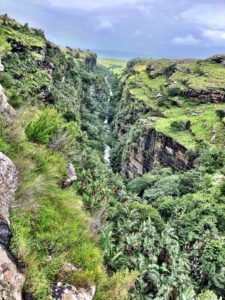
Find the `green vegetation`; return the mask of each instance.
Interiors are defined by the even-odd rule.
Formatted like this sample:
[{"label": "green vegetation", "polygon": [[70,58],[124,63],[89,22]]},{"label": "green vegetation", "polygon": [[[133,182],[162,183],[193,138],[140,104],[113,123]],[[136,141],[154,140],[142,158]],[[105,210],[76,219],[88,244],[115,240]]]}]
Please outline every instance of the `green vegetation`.
[{"label": "green vegetation", "polygon": [[[178,60],[174,61],[137,58],[128,62],[109,59],[99,59],[96,66],[96,54],[67,47],[61,49],[45,39],[43,32],[18,23],[6,16],[0,16],[0,53],[5,72],[0,72],[0,82],[3,86],[9,102],[16,110],[17,116],[8,123],[0,122],[0,150],[12,159],[19,170],[20,182],[15,201],[11,211],[12,236],[11,249],[26,274],[24,294],[38,300],[51,299],[51,289],[58,281],[86,288],[96,285],[96,300],[150,299],[167,300],[214,300],[223,298],[225,293],[225,253],[224,249],[225,217],[224,89],[225,81],[223,66],[212,61]],[[66,189],[64,184],[67,174],[66,163],[75,166],[77,180]],[[102,161],[105,142],[111,145],[111,169]],[[104,122],[107,113],[112,132],[106,142]],[[63,273],[62,268],[68,263],[73,264],[76,270]],[[108,104],[109,91],[105,80],[106,76],[112,88],[113,96]]]},{"label": "green vegetation", "polygon": [[27,136],[29,140],[36,142],[38,142],[44,144],[48,143],[51,135],[56,132],[56,131],[59,126],[60,119],[56,112],[52,110],[47,110],[42,113],[42,114],[37,121],[29,123],[27,126],[25,131]]},{"label": "green vegetation", "polygon": [[[113,204],[109,210],[108,217],[102,237],[106,263],[111,272],[128,268],[139,270],[139,276],[134,288],[130,290],[130,299],[221,299],[224,295],[224,222],[223,218],[225,206],[224,179],[225,174],[224,137],[225,130],[223,120],[224,116],[224,66],[209,61],[179,60],[175,61],[146,59],[134,59],[129,62],[119,82],[115,79],[115,96],[112,102],[114,117],[112,121],[112,166],[114,171],[123,173],[127,178],[127,192],[131,197],[119,204]],[[177,157],[183,161],[192,158],[191,170],[187,170],[184,166],[176,169]],[[137,169],[140,165],[146,173],[138,175]],[[163,223],[159,230],[156,220]],[[158,168],[151,164],[154,159]],[[152,157],[147,156],[150,148],[151,152]],[[149,211],[149,215],[144,213]]]},{"label": "green vegetation", "polygon": [[107,68],[115,74],[119,76],[122,73],[126,66],[126,60],[112,59],[108,58],[104,58],[100,57],[102,58],[98,58],[98,62],[101,66],[102,65]]},{"label": "green vegetation", "polygon": [[[12,234],[11,249],[24,269],[26,277],[24,288],[24,294],[33,299],[43,300],[50,299],[52,285],[59,281],[82,287],[97,286],[96,299],[104,299],[109,296],[116,300],[127,297],[128,290],[132,286],[137,275],[136,271],[121,271],[111,275],[106,273],[101,252],[96,234],[94,212],[99,207],[117,192],[122,183],[102,161],[102,154],[104,134],[103,129],[108,92],[107,86],[103,84],[105,73],[104,69],[94,67],[96,57],[93,53],[79,51],[80,55],[74,55],[78,51],[63,50],[45,40],[44,36],[41,31],[30,29],[27,25],[23,26],[3,15],[0,19],[3,24],[0,35],[3,41],[13,39],[14,51],[10,52],[10,47],[2,47],[4,53],[2,61],[6,70],[1,75],[0,81],[4,88],[10,103],[17,111],[17,118],[8,124],[1,122],[1,128],[0,149],[14,161],[19,171],[20,177],[20,183],[15,202],[11,212]],[[66,165],[69,161],[75,165],[78,178],[74,185],[66,189],[61,188],[62,184],[66,177]],[[62,268],[68,263],[72,264],[77,267],[77,271],[63,272]],[[41,56],[37,47],[44,47]],[[114,192],[109,188],[114,186]]]}]

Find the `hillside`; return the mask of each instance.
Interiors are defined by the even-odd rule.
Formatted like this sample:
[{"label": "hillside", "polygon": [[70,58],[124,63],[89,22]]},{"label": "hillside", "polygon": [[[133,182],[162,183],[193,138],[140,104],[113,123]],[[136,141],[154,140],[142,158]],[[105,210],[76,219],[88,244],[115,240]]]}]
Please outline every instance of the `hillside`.
[{"label": "hillside", "polygon": [[[1,116],[0,155],[0,202],[0,298],[13,300],[26,299],[42,300],[51,299],[119,300],[133,299],[182,300],[208,300],[225,299],[225,217],[225,80],[224,55],[218,55],[205,60],[134,59],[128,62],[110,59],[98,59],[95,53],[67,47],[62,48],[47,40],[42,30],[23,25],[5,15],[0,17],[0,112]],[[110,146],[110,166],[104,160],[105,149]]]},{"label": "hillside", "polygon": [[[113,84],[117,87],[111,109],[113,116],[111,124],[112,130],[112,144],[111,160],[114,171],[119,172],[127,179],[127,189],[139,197],[139,202],[154,208],[163,220],[165,228],[158,239],[155,235],[155,229],[145,223],[137,221],[138,215],[128,215],[125,223],[130,225],[130,233],[124,232],[126,241],[116,241],[116,248],[123,253],[117,263],[111,262],[112,266],[123,264],[141,270],[142,280],[138,286],[145,299],[195,299],[193,288],[197,292],[203,291],[209,288],[224,300],[224,222],[223,218],[225,196],[224,192],[225,134],[225,72],[223,55],[216,55],[206,60],[172,60],[134,59],[128,62],[126,67],[114,80]],[[121,221],[112,219],[113,234],[121,233]],[[200,299],[215,299],[210,294]],[[128,259],[123,260],[128,253]]]}]

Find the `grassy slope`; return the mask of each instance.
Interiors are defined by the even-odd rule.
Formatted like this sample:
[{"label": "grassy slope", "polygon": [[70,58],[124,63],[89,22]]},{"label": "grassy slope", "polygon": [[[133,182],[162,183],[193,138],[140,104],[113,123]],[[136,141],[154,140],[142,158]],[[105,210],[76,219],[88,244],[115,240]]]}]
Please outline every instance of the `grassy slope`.
[{"label": "grassy slope", "polygon": [[102,65],[106,67],[115,74],[118,75],[120,75],[125,68],[126,66],[127,61],[125,60],[114,59],[106,58],[100,58],[102,57],[98,58],[98,64]]},{"label": "grassy slope", "polygon": [[[224,125],[216,114],[216,110],[220,110],[224,109],[225,105],[217,103],[200,103],[198,99],[189,99],[183,96],[182,92],[187,89],[195,89],[199,91],[206,91],[210,90],[224,94],[225,79],[225,68],[212,62],[184,61],[178,61],[176,69],[172,74],[167,75],[165,70],[172,63],[167,60],[152,61],[151,65],[155,67],[151,74],[157,74],[155,78],[150,78],[146,69],[147,63],[137,63],[132,68],[132,74],[125,80],[126,86],[124,90],[128,90],[132,96],[136,101],[142,101],[152,109],[161,111],[164,117],[159,117],[154,124],[145,120],[145,124],[149,124],[149,126],[153,126],[160,132],[171,137],[189,149],[193,149],[201,141],[207,144],[211,143],[223,147],[225,144]],[[175,121],[191,121],[191,126],[190,130],[180,131],[170,125]],[[212,141],[212,139],[215,133],[215,137]]]},{"label": "grassy slope", "polygon": [[[3,16],[0,20],[1,24],[0,37],[0,48],[6,72],[0,74],[0,82],[4,86],[10,102],[17,110],[18,115],[11,125],[1,123],[0,149],[14,161],[20,173],[20,184],[11,217],[13,235],[12,242],[12,250],[23,266],[26,277],[25,292],[32,295],[34,299],[42,300],[50,299],[51,286],[58,280],[82,287],[97,285],[97,292],[96,299],[107,299],[109,294],[119,293],[115,299],[120,299],[120,292],[125,296],[136,275],[131,273],[120,272],[109,278],[105,271],[102,255],[97,242],[91,235],[89,231],[90,219],[83,206],[83,197],[78,194],[78,188],[74,186],[66,190],[60,189],[60,184],[65,177],[66,171],[65,167],[69,157],[81,157],[82,151],[91,154],[88,144],[93,143],[80,128],[82,122],[80,114],[81,107],[85,109],[85,103],[97,106],[96,97],[93,93],[93,88],[97,88],[100,80],[94,73],[85,68],[86,53],[79,50],[79,57],[52,44],[50,51],[46,50],[46,41],[42,33],[21,25],[15,21]],[[27,48],[17,53],[11,53],[11,48],[8,42],[9,37]],[[72,263],[80,269],[76,272],[62,273],[60,268],[67,263]],[[51,138],[51,133],[62,148],[50,149],[48,143]],[[48,61],[55,66],[51,72],[46,68],[42,67],[43,59]],[[47,101],[43,88],[51,91],[51,96]],[[92,132],[98,132],[98,122],[92,126]],[[91,122],[91,114],[86,113],[86,117]],[[32,124],[29,130],[29,136],[27,128],[28,124]],[[99,162],[101,155],[96,151]],[[40,52],[36,47],[43,49],[44,53]],[[100,141],[94,141],[97,146]],[[81,168],[81,174],[86,171]],[[87,53],[89,59],[91,53]]]}]

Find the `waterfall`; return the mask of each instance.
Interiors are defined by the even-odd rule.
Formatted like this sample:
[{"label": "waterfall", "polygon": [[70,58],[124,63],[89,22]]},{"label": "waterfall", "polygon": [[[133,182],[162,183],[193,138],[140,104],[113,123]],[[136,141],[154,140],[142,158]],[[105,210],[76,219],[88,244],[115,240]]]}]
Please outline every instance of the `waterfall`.
[{"label": "waterfall", "polygon": [[[108,81],[108,77],[105,77],[105,80],[109,90],[109,94],[107,104],[107,109],[106,116],[104,122],[104,126],[105,138],[106,142],[107,140],[109,133],[110,129],[108,121],[108,118],[109,106],[111,98],[113,95],[113,93],[110,86]],[[106,143],[104,145],[104,160],[107,165],[110,166],[110,155],[111,147]]]}]

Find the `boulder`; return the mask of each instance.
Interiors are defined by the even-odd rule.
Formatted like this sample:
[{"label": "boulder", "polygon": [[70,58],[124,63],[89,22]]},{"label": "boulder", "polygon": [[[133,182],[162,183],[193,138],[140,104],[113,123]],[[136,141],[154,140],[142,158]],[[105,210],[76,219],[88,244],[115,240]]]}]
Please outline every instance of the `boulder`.
[{"label": "boulder", "polygon": [[[9,224],[9,209],[14,198],[16,190],[18,186],[18,173],[16,168],[10,159],[0,152],[0,221],[0,228],[3,230],[4,234],[7,230],[6,229],[6,224],[10,225]],[[1,244],[1,239],[0,242]]]},{"label": "boulder", "polygon": [[15,263],[13,258],[3,246],[0,246],[0,299],[11,300],[20,300],[22,299],[21,292],[23,284],[25,279],[23,274],[19,271]]},{"label": "boulder", "polygon": [[66,188],[70,186],[75,182],[77,178],[75,169],[72,163],[69,163],[67,166],[67,175],[66,179],[62,182],[61,186],[62,188]]},{"label": "boulder", "polygon": [[147,64],[146,69],[147,72],[150,72],[154,70],[154,66],[151,64]]},{"label": "boulder", "polygon": [[53,288],[52,292],[52,296],[54,300],[92,300],[94,297],[96,291],[96,287],[94,286],[93,286],[89,288],[77,288],[74,286],[68,284],[64,284],[60,282],[58,282],[56,286]]},{"label": "boulder", "polygon": [[4,70],[4,66],[1,62],[1,59],[0,62],[0,72],[3,72]]},{"label": "boulder", "polygon": [[0,83],[0,114],[2,118],[3,118],[6,123],[10,123],[12,119],[12,118],[16,116],[16,112],[15,111],[9,104],[7,100],[7,98],[4,92],[2,85]]},{"label": "boulder", "polygon": [[28,49],[28,47],[20,42],[15,40],[11,38],[9,38],[8,37],[7,42],[11,45],[12,53],[17,53],[26,52]]},{"label": "boulder", "polygon": [[207,61],[208,61],[220,64],[224,62],[225,60],[225,55],[223,54],[217,54],[212,56],[208,58],[207,57]]}]

